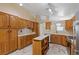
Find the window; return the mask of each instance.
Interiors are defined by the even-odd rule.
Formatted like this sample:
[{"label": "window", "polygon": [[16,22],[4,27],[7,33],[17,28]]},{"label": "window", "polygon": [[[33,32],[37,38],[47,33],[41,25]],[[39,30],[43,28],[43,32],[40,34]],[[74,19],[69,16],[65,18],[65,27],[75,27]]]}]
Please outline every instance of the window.
[{"label": "window", "polygon": [[57,32],[61,32],[64,31],[64,27],[60,25],[63,25],[60,23],[56,23],[56,28]]}]

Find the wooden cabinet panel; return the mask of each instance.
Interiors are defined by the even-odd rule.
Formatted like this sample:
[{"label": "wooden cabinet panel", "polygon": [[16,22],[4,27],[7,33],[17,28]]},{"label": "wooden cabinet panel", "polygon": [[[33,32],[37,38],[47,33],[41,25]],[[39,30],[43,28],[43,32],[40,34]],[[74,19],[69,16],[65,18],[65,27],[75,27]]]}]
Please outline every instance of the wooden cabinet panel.
[{"label": "wooden cabinet panel", "polygon": [[4,13],[0,12],[0,28],[8,28],[9,26],[9,15]]},{"label": "wooden cabinet panel", "polygon": [[17,35],[17,30],[15,29],[10,29],[10,51],[13,51],[17,49],[18,43],[18,35],[17,37],[18,33]]},{"label": "wooden cabinet panel", "polygon": [[62,45],[67,47],[67,37],[63,35],[53,35],[55,34],[51,35],[51,42],[53,43]]},{"label": "wooden cabinet panel", "polygon": [[19,28],[20,24],[21,24],[20,20],[21,19],[15,16],[10,15],[10,28]]},{"label": "wooden cabinet panel", "polygon": [[67,46],[67,40],[66,36],[61,35],[61,45],[68,47]]},{"label": "wooden cabinet panel", "polygon": [[27,35],[19,37],[18,38],[18,49],[20,49],[24,48],[24,47],[29,45],[32,44],[32,39],[37,36],[34,34],[30,34],[32,35]]},{"label": "wooden cabinet panel", "polygon": [[50,31],[51,27],[51,22],[45,22],[45,26],[47,30],[48,28]]},{"label": "wooden cabinet panel", "polygon": [[65,29],[69,31],[72,31],[73,29],[73,21],[71,20],[67,20],[65,23]]},{"label": "wooden cabinet panel", "polygon": [[32,52],[33,50],[33,55],[42,55],[46,54],[49,48],[49,37],[48,36],[42,39],[43,40],[33,39],[33,43],[32,46],[33,44],[32,50],[33,48]]},{"label": "wooden cabinet panel", "polygon": [[38,37],[39,33],[39,23],[35,22],[33,24],[34,28],[33,26],[33,33],[34,31],[37,35]]},{"label": "wooden cabinet panel", "polygon": [[9,32],[8,34],[9,29],[0,29],[0,54],[5,54],[9,53]]}]

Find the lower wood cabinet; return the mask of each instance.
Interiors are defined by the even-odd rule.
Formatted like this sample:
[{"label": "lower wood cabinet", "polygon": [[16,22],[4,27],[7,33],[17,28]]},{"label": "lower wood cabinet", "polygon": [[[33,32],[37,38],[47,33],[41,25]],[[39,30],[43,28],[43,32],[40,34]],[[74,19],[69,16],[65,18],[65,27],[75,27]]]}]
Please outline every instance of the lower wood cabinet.
[{"label": "lower wood cabinet", "polygon": [[0,29],[0,55],[2,55],[10,53],[10,52],[15,50],[16,49],[17,49],[16,45],[17,47],[17,38],[16,31],[17,33],[16,29]]},{"label": "lower wood cabinet", "polygon": [[18,49],[20,49],[24,48],[24,47],[29,45],[32,44],[32,39],[36,37],[36,34],[29,34],[31,35],[27,35],[18,37]]},{"label": "lower wood cabinet", "polygon": [[33,45],[32,43],[33,46],[32,47],[33,55],[42,55],[46,54],[49,48],[49,36],[46,37],[41,40],[42,39],[38,40],[40,39],[33,39]]},{"label": "lower wood cabinet", "polygon": [[16,50],[18,47],[18,36],[17,29],[12,29],[8,30],[10,31],[10,38],[9,42],[11,43],[9,43],[10,49],[11,52]]},{"label": "lower wood cabinet", "polygon": [[62,46],[67,46],[67,37],[64,35],[60,35],[52,34],[51,37],[51,42],[57,44],[64,45]]},{"label": "lower wood cabinet", "polygon": [[6,54],[9,52],[9,32],[8,34],[9,29],[0,29],[0,53],[1,55]]}]

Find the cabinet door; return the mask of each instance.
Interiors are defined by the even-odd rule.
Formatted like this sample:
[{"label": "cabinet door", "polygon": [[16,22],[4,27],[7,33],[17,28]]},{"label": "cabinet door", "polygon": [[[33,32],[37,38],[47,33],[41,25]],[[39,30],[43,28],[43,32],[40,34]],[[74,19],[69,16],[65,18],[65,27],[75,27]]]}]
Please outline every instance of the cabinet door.
[{"label": "cabinet door", "polygon": [[39,33],[39,23],[35,22],[33,24],[34,28],[33,26],[33,32],[35,32],[38,37]]},{"label": "cabinet door", "polygon": [[20,21],[18,17],[10,15],[10,28],[19,28],[20,25]]},{"label": "cabinet door", "polygon": [[17,37],[18,34],[16,29],[10,29],[10,51],[13,51],[17,49],[18,47],[18,35]]},{"label": "cabinet door", "polygon": [[56,39],[55,39],[57,44],[61,44],[61,35],[56,35]]},{"label": "cabinet door", "polygon": [[0,11],[0,28],[8,28],[9,26],[9,15],[8,14],[2,13]]},{"label": "cabinet door", "polygon": [[45,22],[45,26],[47,30],[48,28],[50,31],[51,27],[51,22]]},{"label": "cabinet door", "polygon": [[67,40],[66,36],[63,36],[62,34],[61,39],[61,43],[63,46],[67,46]]},{"label": "cabinet door", "polygon": [[67,29],[65,30],[73,30],[73,21],[71,20],[67,20],[65,24],[66,24],[65,28]]},{"label": "cabinet door", "polygon": [[0,29],[0,54],[3,55],[1,54],[5,54],[9,53],[9,31],[8,33],[9,29]]}]

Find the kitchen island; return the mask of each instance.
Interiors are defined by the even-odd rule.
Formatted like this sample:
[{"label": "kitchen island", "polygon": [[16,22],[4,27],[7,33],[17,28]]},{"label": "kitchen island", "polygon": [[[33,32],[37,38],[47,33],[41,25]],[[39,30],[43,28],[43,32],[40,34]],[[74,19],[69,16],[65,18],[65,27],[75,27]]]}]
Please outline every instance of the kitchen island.
[{"label": "kitchen island", "polygon": [[42,55],[46,54],[49,48],[49,36],[47,35],[41,35],[33,39],[33,43],[32,45],[33,47],[32,46],[33,55]]}]

